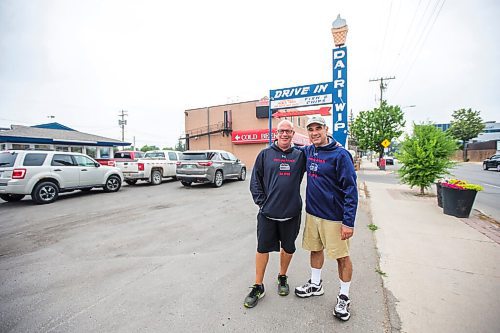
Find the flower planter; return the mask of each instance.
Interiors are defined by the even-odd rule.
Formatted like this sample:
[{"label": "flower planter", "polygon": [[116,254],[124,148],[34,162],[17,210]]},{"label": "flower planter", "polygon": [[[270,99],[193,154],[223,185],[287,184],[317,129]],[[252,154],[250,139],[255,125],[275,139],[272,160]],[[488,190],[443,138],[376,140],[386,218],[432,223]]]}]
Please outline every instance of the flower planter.
[{"label": "flower planter", "polygon": [[477,191],[473,190],[463,189],[456,189],[442,186],[442,198],[443,210],[444,214],[454,216],[460,218],[468,218],[472,209],[475,198]]},{"label": "flower planter", "polygon": [[442,208],[443,207],[442,198],[442,186],[440,182],[437,182],[436,184],[437,194],[437,198],[438,206]]}]

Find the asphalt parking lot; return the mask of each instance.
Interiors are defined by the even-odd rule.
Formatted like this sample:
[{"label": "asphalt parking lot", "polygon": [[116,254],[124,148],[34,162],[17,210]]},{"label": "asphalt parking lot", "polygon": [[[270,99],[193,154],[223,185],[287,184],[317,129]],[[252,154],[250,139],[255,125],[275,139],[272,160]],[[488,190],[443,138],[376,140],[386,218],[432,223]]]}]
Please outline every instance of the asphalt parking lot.
[{"label": "asphalt parking lot", "polygon": [[[355,236],[352,242],[355,277],[351,290],[352,316],[349,322],[339,322],[331,315],[338,286],[336,264],[328,262],[324,269],[323,279],[325,296],[302,300],[292,295],[281,297],[274,291],[279,259],[277,254],[271,255],[265,280],[266,295],[255,309],[244,309],[242,302],[254,279],[255,227],[256,208],[249,193],[249,179],[245,181],[228,181],[220,189],[202,185],[185,188],[177,181],[168,181],[155,187],[144,183],[133,186],[124,185],[118,193],[104,193],[96,189],[89,193],[79,192],[64,194],[53,204],[39,206],[26,199],[15,203],[0,203],[0,332],[211,332],[219,331],[286,332],[322,332],[336,330],[347,332],[386,332],[388,314],[380,276],[375,272],[378,260],[372,235],[366,226],[369,222],[368,213],[361,202]],[[291,288],[305,282],[309,277],[308,253],[300,249],[300,234],[296,252],[289,271]]]}]

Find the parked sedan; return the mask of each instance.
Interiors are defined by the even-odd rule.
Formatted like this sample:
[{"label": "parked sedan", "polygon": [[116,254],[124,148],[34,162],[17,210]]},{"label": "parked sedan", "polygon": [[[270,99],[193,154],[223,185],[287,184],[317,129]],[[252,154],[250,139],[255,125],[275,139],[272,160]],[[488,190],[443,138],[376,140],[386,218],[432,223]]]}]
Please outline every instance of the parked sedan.
[{"label": "parked sedan", "polygon": [[181,159],[176,166],[176,178],[181,181],[182,185],[189,187],[193,183],[212,183],[214,187],[221,187],[225,179],[234,178],[243,181],[246,177],[246,166],[242,162],[229,152],[221,150],[204,150],[202,151],[187,151],[182,154]]},{"label": "parked sedan", "polygon": [[483,168],[484,170],[488,170],[490,168],[495,168],[499,173],[500,171],[500,154],[496,154],[483,161]]}]

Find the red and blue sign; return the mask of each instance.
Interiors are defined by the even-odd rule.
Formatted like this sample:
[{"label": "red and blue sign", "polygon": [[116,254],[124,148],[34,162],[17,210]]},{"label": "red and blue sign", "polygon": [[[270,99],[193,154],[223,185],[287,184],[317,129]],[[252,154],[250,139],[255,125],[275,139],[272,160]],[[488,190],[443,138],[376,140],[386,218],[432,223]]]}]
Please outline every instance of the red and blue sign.
[{"label": "red and blue sign", "polygon": [[348,133],[347,94],[347,51],[346,47],[341,47],[333,49],[333,106],[334,104],[333,113],[333,138],[345,147]]}]

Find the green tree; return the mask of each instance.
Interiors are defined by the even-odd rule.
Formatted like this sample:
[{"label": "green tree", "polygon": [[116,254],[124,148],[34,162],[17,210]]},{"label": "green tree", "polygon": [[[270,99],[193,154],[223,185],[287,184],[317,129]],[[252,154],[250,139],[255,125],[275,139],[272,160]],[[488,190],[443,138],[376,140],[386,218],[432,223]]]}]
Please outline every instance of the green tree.
[{"label": "green tree", "polygon": [[457,149],[457,144],[455,139],[450,136],[447,132],[443,132],[432,124],[424,124],[418,125],[414,124],[413,134],[410,138],[407,134],[405,140],[401,143],[400,152],[395,155],[403,165],[398,171],[401,181],[412,188],[416,186],[420,187],[420,193],[424,195],[424,190],[434,183],[437,179],[449,174],[448,169],[455,164],[450,159]]},{"label": "green tree", "polygon": [[163,150],[176,150],[174,148],[170,147],[164,147]]},{"label": "green tree", "polygon": [[175,150],[178,151],[182,152],[186,150],[186,146],[181,139],[179,139],[177,145],[175,146]]},{"label": "green tree", "polygon": [[352,135],[355,137],[358,145],[361,150],[372,150],[378,152],[380,158],[383,156],[384,148],[381,143],[386,139],[390,141],[402,135],[405,124],[404,115],[399,106],[388,105],[386,101],[383,101],[380,107],[369,111],[362,111],[356,118],[353,123],[351,130]]},{"label": "green tree", "polygon": [[155,150],[159,150],[159,147],[158,147],[154,145],[151,146],[145,145],[140,149],[143,153],[144,152]]},{"label": "green tree", "polygon": [[462,141],[463,153],[463,161],[467,160],[466,146],[465,143],[469,140],[478,136],[484,128],[483,120],[480,116],[480,111],[474,111],[470,108],[468,109],[462,109],[454,111],[452,115],[453,120],[451,121],[451,125],[448,130],[451,135],[455,138]]}]

